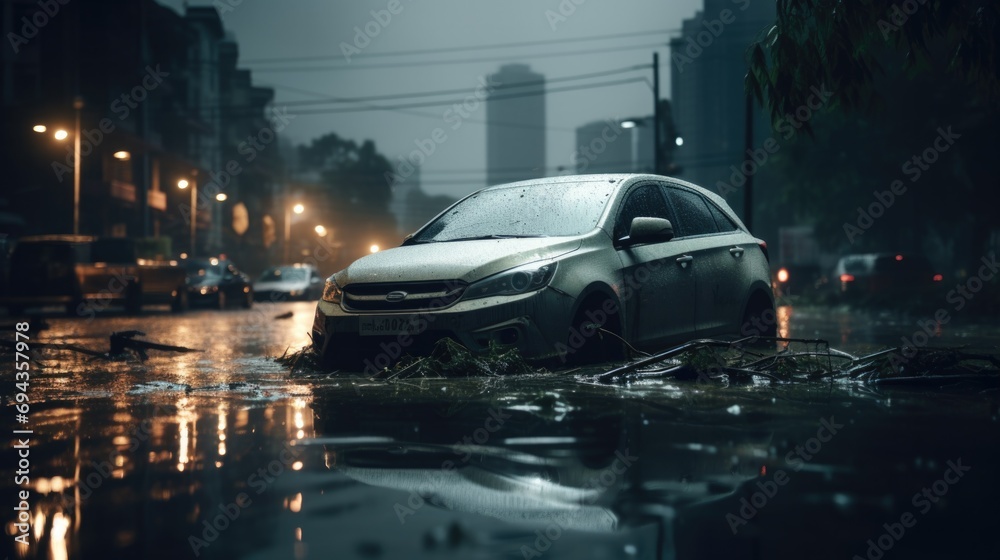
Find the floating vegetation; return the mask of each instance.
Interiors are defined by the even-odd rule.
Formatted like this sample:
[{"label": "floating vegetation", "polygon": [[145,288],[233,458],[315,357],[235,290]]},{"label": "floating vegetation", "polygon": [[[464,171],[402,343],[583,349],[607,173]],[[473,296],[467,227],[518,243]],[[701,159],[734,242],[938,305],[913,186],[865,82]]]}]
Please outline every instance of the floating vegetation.
[{"label": "floating vegetation", "polygon": [[[1000,386],[1000,356],[970,352],[962,348],[892,348],[862,356],[857,356],[831,348],[826,340],[751,337],[733,341],[703,339],[689,342],[593,376],[594,380],[604,383],[619,383],[651,378],[748,383],[760,378],[783,382],[827,380],[855,380],[874,385],[935,385],[943,382],[974,381]],[[773,349],[765,350],[763,345],[768,345]]]},{"label": "floating vegetation", "polygon": [[[610,369],[592,366],[577,374],[583,379],[607,384],[661,378],[689,381],[741,384],[767,380],[784,383],[847,380],[854,380],[873,385],[933,385],[945,382],[971,381],[1000,386],[1000,356],[970,352],[961,348],[892,348],[859,357],[830,347],[826,340],[749,337],[733,341],[706,339],[695,340]],[[487,353],[474,353],[449,337],[437,342],[430,354],[422,357],[406,356],[392,366],[369,376],[373,380],[395,381],[411,378],[495,377],[547,372],[543,369],[526,362],[514,348],[491,344]],[[276,360],[290,369],[292,376],[322,372],[323,368],[318,355],[308,346],[297,351],[284,354]]]}]

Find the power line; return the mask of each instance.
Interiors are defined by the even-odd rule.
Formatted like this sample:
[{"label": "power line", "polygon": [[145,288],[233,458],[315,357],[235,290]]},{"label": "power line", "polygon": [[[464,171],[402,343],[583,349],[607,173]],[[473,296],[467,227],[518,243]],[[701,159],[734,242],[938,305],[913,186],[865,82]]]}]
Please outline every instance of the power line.
[{"label": "power line", "polygon": [[497,57],[471,58],[446,60],[391,63],[363,65],[316,66],[312,67],[282,68],[254,68],[253,73],[274,72],[288,72],[292,73],[349,70],[366,70],[390,68],[461,64],[471,64],[475,63],[572,56],[587,54],[604,53],[644,49],[665,48],[669,45],[662,43],[653,43],[640,45],[609,48],[589,49],[569,52],[549,53],[536,53],[528,55],[509,55]]},{"label": "power line", "polygon": [[[462,52],[508,48],[517,48],[521,47],[596,41],[618,38],[677,33],[680,29],[657,30],[601,35],[586,37],[546,40],[527,41],[458,47],[450,47],[419,49],[403,51],[388,51],[369,53],[362,53],[355,57],[360,59],[367,58],[420,55],[454,52]],[[300,62],[342,59],[344,55],[317,55],[315,56],[279,57],[243,60],[243,64],[265,64],[287,62]]]},{"label": "power line", "polygon": [[[430,97],[445,95],[469,93],[469,88],[455,89],[370,96],[349,98],[331,97],[323,100],[286,102],[280,105],[284,106],[297,106],[332,103],[356,103],[368,101]],[[495,85],[492,89],[510,89],[545,85],[549,83],[556,83],[608,76],[648,69],[652,65],[637,65],[619,69],[538,80]]]}]

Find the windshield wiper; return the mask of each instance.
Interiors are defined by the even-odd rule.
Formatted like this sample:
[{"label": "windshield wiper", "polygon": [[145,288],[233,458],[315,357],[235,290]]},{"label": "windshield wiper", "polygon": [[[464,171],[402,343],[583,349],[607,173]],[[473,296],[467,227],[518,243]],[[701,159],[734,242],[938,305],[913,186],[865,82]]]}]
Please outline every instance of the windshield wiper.
[{"label": "windshield wiper", "polygon": [[442,240],[438,240],[438,242],[448,242],[461,241],[480,240],[503,239],[526,238],[533,238],[548,237],[545,235],[512,235],[491,234],[487,235],[466,237]]}]

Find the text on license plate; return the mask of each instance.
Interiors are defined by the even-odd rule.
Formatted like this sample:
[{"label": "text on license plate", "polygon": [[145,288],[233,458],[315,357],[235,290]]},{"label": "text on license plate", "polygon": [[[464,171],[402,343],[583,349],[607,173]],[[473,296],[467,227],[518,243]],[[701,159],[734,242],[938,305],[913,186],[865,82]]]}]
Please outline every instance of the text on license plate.
[{"label": "text on license plate", "polygon": [[388,317],[371,316],[359,318],[359,334],[362,336],[378,336],[408,334],[414,334],[417,330],[417,321],[412,317],[407,316],[395,317]]}]

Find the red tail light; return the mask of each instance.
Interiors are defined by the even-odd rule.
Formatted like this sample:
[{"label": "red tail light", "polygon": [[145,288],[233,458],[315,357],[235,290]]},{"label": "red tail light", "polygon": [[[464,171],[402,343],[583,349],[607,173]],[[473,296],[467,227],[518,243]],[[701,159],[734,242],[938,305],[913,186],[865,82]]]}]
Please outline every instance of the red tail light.
[{"label": "red tail light", "polygon": [[766,260],[769,262],[769,255],[766,241],[760,240],[758,240],[758,244],[762,251],[764,255]]},{"label": "red tail light", "polygon": [[840,277],[840,281],[845,283],[848,282],[852,282],[856,279],[853,275],[849,274],[841,274]]},{"label": "red tail light", "polygon": [[943,275],[941,274],[935,274],[933,277],[933,281],[936,282],[944,281],[943,280]]}]

